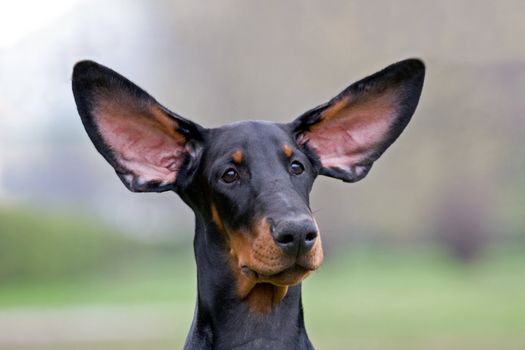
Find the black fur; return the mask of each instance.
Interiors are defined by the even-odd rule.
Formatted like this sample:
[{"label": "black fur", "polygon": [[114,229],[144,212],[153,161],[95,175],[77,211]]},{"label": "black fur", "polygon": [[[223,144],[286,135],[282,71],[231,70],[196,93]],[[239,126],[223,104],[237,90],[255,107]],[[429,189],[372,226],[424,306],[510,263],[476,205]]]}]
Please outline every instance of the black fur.
[{"label": "black fur", "polygon": [[[206,129],[162,107],[165,112],[179,124],[178,132],[187,139],[185,159],[175,183],[161,186],[153,181],[143,185],[124,182],[129,189],[136,191],[156,191],[175,190],[195,213],[196,222],[194,246],[198,275],[198,294],[195,315],[184,349],[270,349],[274,350],[313,349],[305,330],[301,300],[301,285],[290,286],[285,298],[268,314],[258,314],[251,312],[245,302],[236,295],[234,276],[229,268],[227,241],[212,219],[211,205],[215,205],[225,225],[234,230],[247,228],[262,217],[271,217],[274,222],[284,221],[299,215],[310,215],[309,196],[314,180],[320,173],[350,182],[356,181],[366,175],[372,164],[399,135],[407,124],[416,107],[423,83],[424,67],[419,60],[407,60],[393,65],[350,86],[332,100],[307,112],[289,124],[254,121],[241,122],[212,129]],[[307,144],[300,144],[296,139],[314,124],[322,122],[321,112],[348,94],[359,96],[369,93],[377,93],[385,89],[401,89],[402,97],[399,106],[399,117],[384,143],[365,164],[354,165],[350,171],[336,168],[323,168],[318,155]],[[121,178],[130,172],[116,161],[111,150],[103,141],[93,117],[92,110],[96,102],[96,92],[103,90],[128,94],[143,104],[158,104],[150,95],[117,73],[93,62],[85,61],[76,64],[73,75],[73,90],[79,113],[86,130],[97,149],[114,168]],[[220,178],[228,168],[235,168],[241,177],[233,183],[226,183]],[[290,172],[291,161],[300,161],[306,170],[298,176]],[[231,155],[235,150],[242,150],[243,158],[240,164],[232,162]],[[285,143],[294,151],[289,159],[281,149]]]}]

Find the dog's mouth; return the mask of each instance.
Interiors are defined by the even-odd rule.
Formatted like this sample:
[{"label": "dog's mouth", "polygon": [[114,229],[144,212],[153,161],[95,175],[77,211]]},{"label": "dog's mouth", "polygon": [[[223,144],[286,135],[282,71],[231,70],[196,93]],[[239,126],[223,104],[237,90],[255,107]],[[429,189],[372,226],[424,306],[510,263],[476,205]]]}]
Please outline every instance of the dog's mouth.
[{"label": "dog's mouth", "polygon": [[269,283],[278,286],[287,286],[294,285],[299,283],[307,277],[316,268],[312,267],[303,266],[298,264],[293,264],[293,265],[282,270],[276,273],[266,274],[264,272],[258,271],[245,265],[241,267],[242,273],[247,277],[257,283]]},{"label": "dog's mouth", "polygon": [[268,283],[276,286],[283,287],[295,285],[301,282],[320,266],[323,260],[323,255],[320,240],[316,248],[306,254],[302,254],[296,257],[285,256],[281,254],[274,256],[267,254],[263,254],[256,252],[251,255],[255,258],[241,260],[239,266],[241,274],[249,281],[254,284],[263,283]]}]

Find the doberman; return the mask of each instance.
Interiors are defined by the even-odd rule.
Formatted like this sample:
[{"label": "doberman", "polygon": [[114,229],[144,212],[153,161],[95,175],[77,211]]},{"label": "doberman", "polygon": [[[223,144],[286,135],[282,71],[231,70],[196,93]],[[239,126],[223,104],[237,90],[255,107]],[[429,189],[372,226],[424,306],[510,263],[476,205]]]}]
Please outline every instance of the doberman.
[{"label": "doberman", "polygon": [[304,326],[301,298],[301,281],[320,266],[323,260],[323,252],[318,227],[310,209],[309,196],[315,177],[325,175],[348,182],[355,182],[366,176],[373,164],[405,128],[416,108],[424,82],[425,66],[419,59],[409,59],[394,64],[351,85],[331,100],[308,111],[289,123],[284,124],[262,121],[244,121],[213,128],[205,128],[168,110],[143,90],[119,74],[92,61],[80,61],[74,68],[72,81],[75,100],[84,126],[95,147],[113,167],[121,180],[129,190],[136,192],[151,192],[174,191],[194,210],[196,224],[194,241],[198,286],[197,303],[193,322],[184,349],[313,349]]}]

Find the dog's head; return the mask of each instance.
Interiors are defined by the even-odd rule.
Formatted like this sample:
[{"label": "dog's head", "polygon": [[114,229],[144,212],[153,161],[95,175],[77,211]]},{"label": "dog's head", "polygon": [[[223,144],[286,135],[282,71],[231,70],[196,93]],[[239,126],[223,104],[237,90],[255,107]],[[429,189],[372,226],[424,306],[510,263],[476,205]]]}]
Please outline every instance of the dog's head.
[{"label": "dog's head", "polygon": [[129,190],[138,192],[175,190],[192,207],[202,222],[214,227],[212,240],[219,242],[237,280],[240,297],[246,297],[255,284],[263,283],[281,287],[284,294],[288,285],[297,284],[322,263],[323,254],[319,230],[309,206],[309,194],[316,176],[320,174],[351,182],[359,181],[368,173],[372,165],[400,134],[409,121],[419,100],[424,78],[424,66],[420,60],[411,59],[394,64],[379,72],[351,85],[330,101],[307,112],[288,124],[254,121],[241,122],[210,129],[204,128],[166,109],[147,93],[119,74],[94,62],[84,61],[76,64],[73,75],[73,89],[79,113],[87,132],[97,149],[114,168],[119,177]]}]

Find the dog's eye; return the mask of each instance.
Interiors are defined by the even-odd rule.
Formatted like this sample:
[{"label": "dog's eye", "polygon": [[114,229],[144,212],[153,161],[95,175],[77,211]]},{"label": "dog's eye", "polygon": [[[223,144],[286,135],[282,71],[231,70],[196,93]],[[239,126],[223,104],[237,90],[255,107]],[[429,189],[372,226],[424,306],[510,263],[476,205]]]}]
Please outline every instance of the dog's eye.
[{"label": "dog's eye", "polygon": [[239,174],[238,173],[235,169],[231,168],[229,168],[223,173],[222,177],[221,177],[223,181],[227,183],[231,183],[235,181],[239,178]]},{"label": "dog's eye", "polygon": [[290,172],[295,175],[299,175],[303,173],[304,172],[304,168],[303,164],[298,161],[293,161],[290,165]]}]

